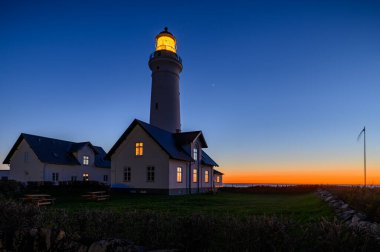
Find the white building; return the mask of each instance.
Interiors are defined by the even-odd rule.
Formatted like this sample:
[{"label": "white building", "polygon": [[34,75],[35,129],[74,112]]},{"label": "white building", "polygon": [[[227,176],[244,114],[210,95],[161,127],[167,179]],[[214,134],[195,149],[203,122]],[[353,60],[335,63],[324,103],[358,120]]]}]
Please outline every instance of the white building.
[{"label": "white building", "polygon": [[[145,193],[163,193],[172,195],[205,192],[214,189],[214,167],[219,165],[209,157],[203,149],[208,147],[204,137],[202,131],[181,132],[180,113],[180,102],[179,75],[182,70],[182,60],[176,53],[176,38],[166,29],[156,36],[156,50],[149,59],[149,66],[152,72],[152,82],[150,116],[150,124],[135,119],[108,153],[106,158],[111,160],[111,184],[113,188],[126,188],[130,191]],[[219,172],[218,176],[219,186],[223,174]]]},{"label": "white building", "polygon": [[9,179],[24,182],[32,182],[49,181],[57,183],[61,181],[75,181],[79,180],[90,181],[97,181],[108,184],[110,183],[110,162],[104,159],[106,152],[100,147],[94,146],[89,142],[83,142],[77,143],[50,138],[22,133],[19,137],[7,156],[3,163],[8,164],[10,168],[9,173]]}]

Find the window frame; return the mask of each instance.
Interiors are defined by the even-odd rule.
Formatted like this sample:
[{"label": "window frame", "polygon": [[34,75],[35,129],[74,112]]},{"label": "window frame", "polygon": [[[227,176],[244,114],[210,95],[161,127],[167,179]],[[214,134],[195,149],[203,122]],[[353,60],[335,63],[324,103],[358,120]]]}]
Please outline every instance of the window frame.
[{"label": "window frame", "polygon": [[198,169],[197,168],[193,168],[192,177],[192,179],[193,183],[197,183],[198,181]]},{"label": "window frame", "polygon": [[193,159],[196,161],[198,161],[198,149],[199,148],[195,147],[193,149]]},{"label": "window frame", "polygon": [[83,154],[82,163],[83,165],[88,166],[89,164],[89,159],[90,161],[89,156],[85,155],[84,156]]},{"label": "window frame", "polygon": [[209,171],[207,170],[205,170],[204,179],[204,183],[209,183]]},{"label": "window frame", "polygon": [[216,183],[220,183],[220,176],[218,174],[216,177]]},{"label": "window frame", "polygon": [[82,174],[82,180],[85,181],[89,181],[89,173],[86,172]]},{"label": "window frame", "polygon": [[182,167],[180,166],[178,166],[176,172],[176,179],[177,183],[182,183],[183,181],[183,176]]},{"label": "window frame", "polygon": [[123,178],[123,182],[130,182],[131,180],[131,167],[124,167]]},{"label": "window frame", "polygon": [[143,156],[144,148],[144,143],[142,142],[136,142],[135,145],[135,156],[138,157]]},{"label": "window frame", "polygon": [[57,172],[53,172],[52,175],[52,181],[54,182],[58,182],[59,180],[59,173]]},{"label": "window frame", "polygon": [[147,176],[146,178],[147,182],[151,182],[152,184],[155,180],[155,167],[153,166],[147,166]]}]

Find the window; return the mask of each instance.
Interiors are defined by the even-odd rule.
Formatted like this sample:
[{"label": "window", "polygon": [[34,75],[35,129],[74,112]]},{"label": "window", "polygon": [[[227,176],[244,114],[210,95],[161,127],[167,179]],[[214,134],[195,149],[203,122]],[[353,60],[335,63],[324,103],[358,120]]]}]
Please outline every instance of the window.
[{"label": "window", "polygon": [[52,173],[52,181],[54,181],[55,182],[59,180],[59,173],[54,173],[56,172]]},{"label": "window", "polygon": [[219,183],[220,183],[220,176],[216,176],[216,182]]},{"label": "window", "polygon": [[103,181],[106,182],[108,181],[108,175],[104,175],[103,177]]},{"label": "window", "polygon": [[193,182],[196,183],[197,181],[197,169],[193,169]]},{"label": "window", "polygon": [[193,150],[193,159],[197,161],[198,159],[198,150],[199,149],[195,148]]},{"label": "window", "polygon": [[131,181],[131,168],[129,167],[125,168],[124,169],[124,182],[128,182]]},{"label": "window", "polygon": [[87,173],[83,173],[83,181],[89,181],[89,174]]},{"label": "window", "polygon": [[147,181],[150,182],[154,182],[155,172],[155,168],[152,166],[148,166],[147,169]]},{"label": "window", "polygon": [[177,167],[177,181],[178,183],[182,183],[182,167]]},{"label": "window", "polygon": [[206,169],[205,174],[204,181],[205,183],[209,183],[209,171],[207,170]]},{"label": "window", "polygon": [[71,181],[77,181],[77,176],[71,176]]},{"label": "window", "polygon": [[24,155],[24,162],[27,163],[28,161],[28,152],[25,152]]},{"label": "window", "polygon": [[143,143],[141,142],[137,142],[135,146],[136,146],[135,152],[136,156],[142,156],[143,154]]},{"label": "window", "polygon": [[83,165],[89,165],[89,156],[83,156]]}]

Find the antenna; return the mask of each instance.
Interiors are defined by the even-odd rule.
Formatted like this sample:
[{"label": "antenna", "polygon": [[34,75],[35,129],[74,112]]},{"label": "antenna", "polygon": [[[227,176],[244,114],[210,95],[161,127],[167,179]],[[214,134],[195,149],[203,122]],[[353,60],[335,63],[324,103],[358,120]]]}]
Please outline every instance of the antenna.
[{"label": "antenna", "polygon": [[363,129],[358,136],[357,140],[359,141],[361,137],[362,133],[364,136],[364,187],[366,187],[366,130],[365,125]]}]

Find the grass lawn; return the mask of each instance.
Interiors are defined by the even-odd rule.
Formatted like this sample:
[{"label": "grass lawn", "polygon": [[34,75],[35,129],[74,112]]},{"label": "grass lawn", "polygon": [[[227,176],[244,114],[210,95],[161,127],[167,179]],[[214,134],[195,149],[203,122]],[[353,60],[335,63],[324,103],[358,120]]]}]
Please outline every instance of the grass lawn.
[{"label": "grass lawn", "polygon": [[121,195],[112,195],[109,200],[101,202],[86,202],[78,195],[66,196],[57,196],[57,201],[53,208],[66,209],[70,211],[75,211],[85,209],[105,209],[114,211],[149,210],[165,212],[181,215],[186,215],[194,213],[203,213],[217,215],[225,215],[227,214],[240,216],[255,215],[279,216],[288,217],[302,222],[318,220],[322,217],[329,219],[333,219],[333,214],[329,207],[317,196],[313,193],[287,194],[251,194],[220,192],[215,195],[207,194],[180,196],[146,195],[135,195],[131,194]]}]

